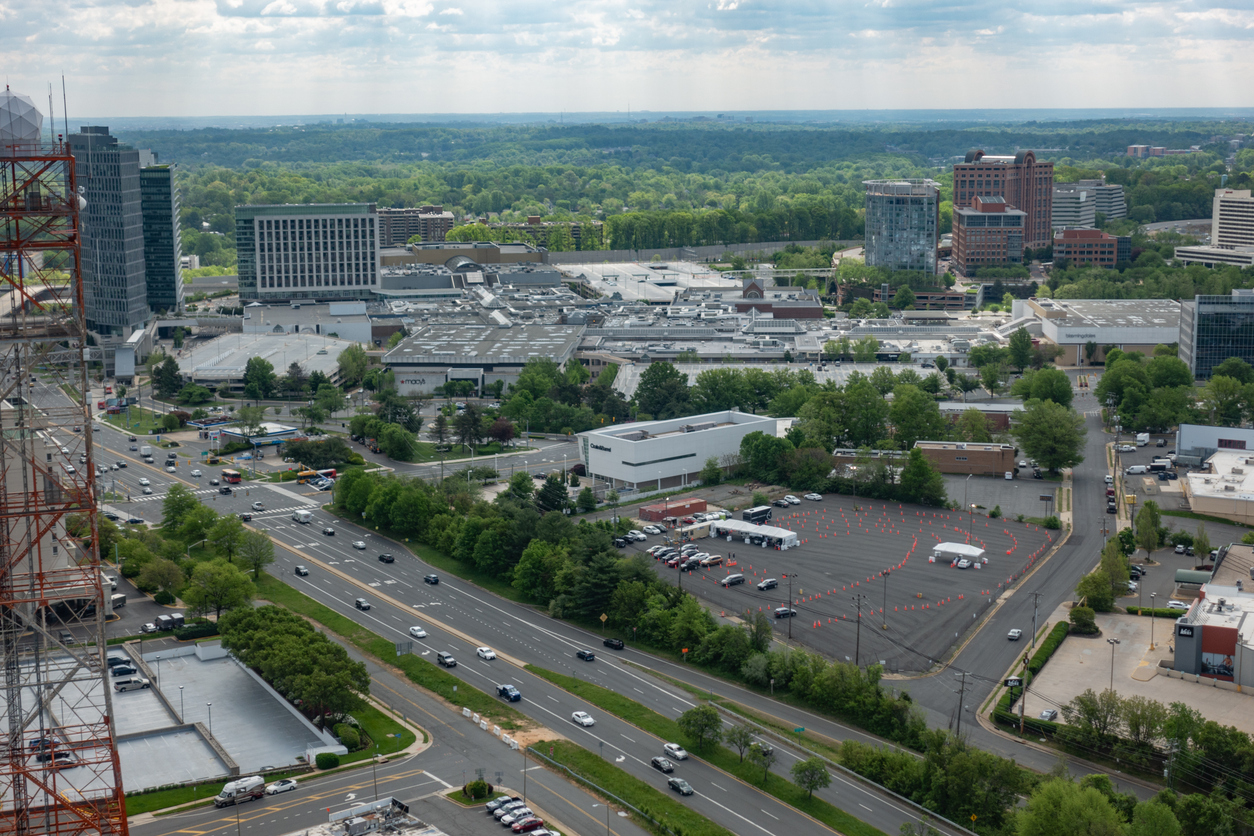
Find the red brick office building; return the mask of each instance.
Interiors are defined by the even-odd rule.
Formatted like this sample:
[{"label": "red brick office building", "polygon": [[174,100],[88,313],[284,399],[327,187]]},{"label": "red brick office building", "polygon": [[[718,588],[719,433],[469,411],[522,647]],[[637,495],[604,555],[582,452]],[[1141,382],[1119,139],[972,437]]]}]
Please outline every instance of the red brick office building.
[{"label": "red brick office building", "polygon": [[1010,206],[1025,212],[1024,247],[1041,248],[1048,246],[1052,239],[1052,211],[1054,176],[1053,162],[1037,162],[1033,151],[1021,151],[1013,156],[988,156],[981,150],[973,150],[966,155],[965,162],[954,165],[953,200],[955,209],[973,207],[975,198],[1003,197]]}]

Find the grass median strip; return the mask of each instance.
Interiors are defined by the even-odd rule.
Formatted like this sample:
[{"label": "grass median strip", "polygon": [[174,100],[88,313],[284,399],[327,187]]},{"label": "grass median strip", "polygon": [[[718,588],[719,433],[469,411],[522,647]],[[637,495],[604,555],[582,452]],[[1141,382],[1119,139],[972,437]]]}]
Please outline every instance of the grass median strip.
[{"label": "grass median strip", "polygon": [[260,597],[312,619],[385,664],[399,668],[410,681],[458,706],[469,708],[472,712],[489,716],[503,729],[514,730],[531,726],[527,717],[494,697],[460,680],[436,665],[412,654],[397,656],[394,642],[380,637],[350,619],[315,601],[272,576],[263,575],[258,584],[258,593]]},{"label": "grass median strip", "polygon": [[[816,797],[807,797],[807,791],[778,775],[769,772],[764,782],[761,770],[740,759],[739,755],[722,746],[714,746],[699,754],[702,759],[747,783],[758,787],[782,802],[849,836],[884,836],[883,832],[849,814],[832,804]],[[526,669],[611,714],[665,740],[676,741],[684,738],[678,723],[614,691],[532,665],[527,665]]]},{"label": "grass median strip", "polygon": [[[644,814],[633,816],[637,823],[657,834],[681,834],[685,836],[731,836],[731,832],[696,812],[665,791],[656,788],[587,750],[566,740],[539,741],[531,748],[543,754],[553,751],[550,760],[567,769],[572,777],[595,790],[612,794]],[[597,830],[594,826],[589,826],[584,832]]]}]

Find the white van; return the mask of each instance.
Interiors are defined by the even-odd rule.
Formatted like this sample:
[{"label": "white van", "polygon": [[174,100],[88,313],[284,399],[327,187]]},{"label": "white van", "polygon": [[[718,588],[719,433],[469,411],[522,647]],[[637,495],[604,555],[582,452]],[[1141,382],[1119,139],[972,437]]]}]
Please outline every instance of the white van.
[{"label": "white van", "polygon": [[302,524],[310,524],[313,520],[313,515],[311,511],[305,510],[297,510],[292,513],[291,519]]},{"label": "white van", "polygon": [[1125,471],[1125,475],[1143,475],[1150,471],[1146,465],[1135,465],[1128,467]]}]

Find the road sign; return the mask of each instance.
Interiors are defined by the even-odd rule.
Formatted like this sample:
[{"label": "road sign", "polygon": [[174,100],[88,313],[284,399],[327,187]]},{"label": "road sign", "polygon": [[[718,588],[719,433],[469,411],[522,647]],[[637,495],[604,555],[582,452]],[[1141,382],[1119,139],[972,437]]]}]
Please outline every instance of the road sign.
[{"label": "road sign", "polygon": [[608,617],[607,615],[603,613],[599,616],[600,620],[603,624],[607,621]]},{"label": "road sign", "polygon": [[1054,500],[1054,496],[1051,494],[1043,494],[1038,496],[1038,500],[1046,502],[1051,502]]},{"label": "road sign", "polygon": [[1009,677],[1004,680],[1003,685],[1010,688],[1022,687],[1023,681],[1021,677]]},{"label": "road sign", "polygon": [[806,730],[805,729],[804,727],[797,727],[793,729],[795,733],[802,733]]}]

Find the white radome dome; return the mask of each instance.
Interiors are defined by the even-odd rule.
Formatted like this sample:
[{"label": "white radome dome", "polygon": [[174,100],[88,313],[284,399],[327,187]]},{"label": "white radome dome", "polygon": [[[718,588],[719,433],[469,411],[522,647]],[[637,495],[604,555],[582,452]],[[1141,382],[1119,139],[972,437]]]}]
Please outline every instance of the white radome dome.
[{"label": "white radome dome", "polygon": [[6,87],[0,94],[0,153],[4,153],[5,148],[16,145],[29,146],[35,145],[40,141],[43,118],[30,97],[12,92]]}]

